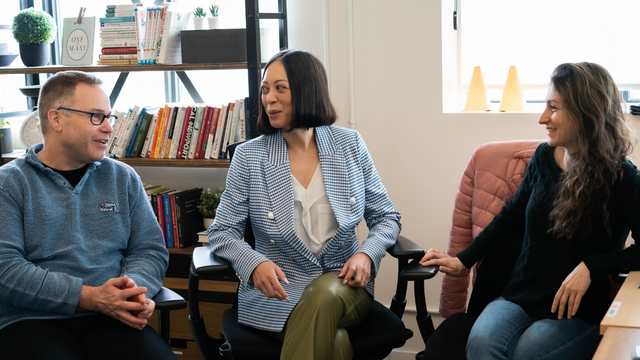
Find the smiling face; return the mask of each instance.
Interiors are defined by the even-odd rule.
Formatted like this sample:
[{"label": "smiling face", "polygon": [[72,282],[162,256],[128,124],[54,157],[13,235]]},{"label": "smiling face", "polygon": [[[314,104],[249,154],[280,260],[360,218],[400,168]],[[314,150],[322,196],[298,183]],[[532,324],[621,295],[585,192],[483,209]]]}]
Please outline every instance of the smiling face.
[{"label": "smiling face", "polygon": [[[60,133],[59,137],[66,161],[70,167],[79,168],[87,164],[103,159],[107,144],[113,130],[107,119],[99,125],[91,124],[90,115],[76,112],[61,110],[50,110],[59,112]],[[76,86],[73,100],[66,107],[77,110],[101,113],[107,115],[111,113],[110,102],[108,97],[98,85],[90,85],[81,83]]]},{"label": "smiling face", "polygon": [[576,150],[577,130],[575,123],[570,119],[570,115],[563,106],[562,101],[560,96],[553,86],[550,86],[545,100],[546,104],[546,108],[539,118],[539,124],[544,125],[548,133],[548,142],[550,146],[555,147],[561,146],[567,149],[571,154]]},{"label": "smiling face", "polygon": [[293,120],[293,109],[292,98],[288,78],[284,67],[281,61],[275,61],[269,66],[265,72],[261,88],[262,104],[268,116],[270,124],[274,128],[287,130],[291,128]]}]

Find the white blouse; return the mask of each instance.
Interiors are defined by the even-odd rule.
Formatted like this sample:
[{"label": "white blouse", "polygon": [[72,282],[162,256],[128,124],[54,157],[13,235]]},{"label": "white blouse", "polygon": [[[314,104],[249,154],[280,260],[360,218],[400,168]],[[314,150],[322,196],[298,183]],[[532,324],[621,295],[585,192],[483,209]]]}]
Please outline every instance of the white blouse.
[{"label": "white blouse", "polygon": [[338,229],[338,224],[327,195],[320,165],[319,164],[307,189],[302,186],[293,175],[293,181],[294,203],[294,217],[295,231],[298,236],[311,252],[315,256],[317,257],[324,244],[335,235]]}]

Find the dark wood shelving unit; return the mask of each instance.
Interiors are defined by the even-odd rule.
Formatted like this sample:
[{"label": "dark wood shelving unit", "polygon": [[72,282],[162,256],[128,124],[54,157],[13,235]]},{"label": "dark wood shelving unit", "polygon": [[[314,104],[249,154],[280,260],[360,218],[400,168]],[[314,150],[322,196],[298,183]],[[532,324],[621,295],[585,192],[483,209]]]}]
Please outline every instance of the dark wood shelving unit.
[{"label": "dark wood shelving unit", "polygon": [[[119,159],[118,158],[114,159],[135,167],[139,166],[150,167],[172,167],[201,168],[228,168],[230,164],[230,160],[218,160],[212,159],[208,160],[198,159],[161,159],[139,158],[125,158]],[[23,155],[26,152],[22,151],[16,151],[2,155],[2,162],[5,164]]]},{"label": "dark wood shelving unit", "polygon": [[62,71],[67,71],[71,70],[87,72],[131,72],[154,71],[163,71],[220,70],[247,69],[247,63],[239,62],[235,63],[216,63],[194,64],[163,65],[159,64],[155,65],[98,65],[76,66],[69,66],[55,65],[32,67],[0,67],[0,75],[7,74],[31,74],[56,73]]}]

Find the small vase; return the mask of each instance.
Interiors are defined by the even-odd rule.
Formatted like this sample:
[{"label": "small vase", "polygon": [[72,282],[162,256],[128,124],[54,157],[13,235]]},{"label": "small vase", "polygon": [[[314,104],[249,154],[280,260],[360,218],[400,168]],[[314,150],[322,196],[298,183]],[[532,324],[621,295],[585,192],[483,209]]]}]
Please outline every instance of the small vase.
[{"label": "small vase", "polygon": [[0,128],[0,153],[3,154],[9,153],[13,152],[12,140],[11,135],[11,128]]},{"label": "small vase", "polygon": [[45,43],[41,44],[20,44],[19,47],[20,56],[22,61],[25,66],[43,66],[48,64],[50,56],[50,43]]},{"label": "small vase", "polygon": [[208,29],[207,25],[207,19],[204,17],[197,17],[193,19],[194,23],[194,26],[195,30],[206,30]]},{"label": "small vase", "polygon": [[215,218],[203,218],[203,223],[206,231],[213,223],[214,219]]},{"label": "small vase", "polygon": [[207,19],[208,21],[209,29],[218,29],[220,28],[219,23],[220,25],[219,17],[208,17]]}]

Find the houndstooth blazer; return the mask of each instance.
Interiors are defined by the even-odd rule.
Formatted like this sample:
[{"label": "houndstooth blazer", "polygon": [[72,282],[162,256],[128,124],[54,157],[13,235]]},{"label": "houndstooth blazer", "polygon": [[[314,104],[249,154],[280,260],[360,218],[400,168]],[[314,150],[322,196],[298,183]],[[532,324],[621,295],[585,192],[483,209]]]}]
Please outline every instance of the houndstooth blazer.
[{"label": "houndstooth blazer", "polygon": [[[281,132],[271,135],[264,135],[239,146],[236,150],[228,173],[226,188],[222,196],[214,223],[207,231],[213,253],[231,262],[241,281],[239,292],[239,323],[267,331],[281,331],[288,317],[307,285],[321,274],[331,271],[340,271],[347,260],[358,252],[364,252],[373,259],[372,279],[365,289],[373,296],[374,278],[387,248],[394,244],[401,228],[400,215],[394,208],[378,175],[364,141],[357,131],[334,126],[317,127],[315,134],[326,191],[339,226],[337,233],[325,244],[316,258],[296,235],[294,227],[294,199],[292,177],[285,141]],[[251,275],[256,266],[265,261],[274,261],[286,275],[290,284],[282,284],[290,298],[290,302],[267,298],[253,286]],[[255,250],[242,240],[247,217],[250,216],[256,241]],[[356,234],[356,227],[363,217],[370,231],[367,239],[359,246]]]}]

